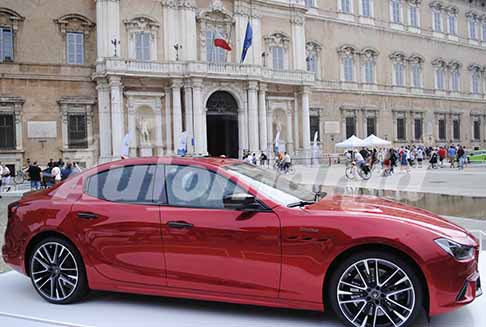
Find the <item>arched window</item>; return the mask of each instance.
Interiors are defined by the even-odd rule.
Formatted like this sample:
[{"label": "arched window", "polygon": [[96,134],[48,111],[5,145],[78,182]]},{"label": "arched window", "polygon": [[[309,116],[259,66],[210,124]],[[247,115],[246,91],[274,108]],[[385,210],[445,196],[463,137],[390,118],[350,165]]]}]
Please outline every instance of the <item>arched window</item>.
[{"label": "arched window", "polygon": [[453,92],[460,92],[460,76],[461,64],[455,61],[451,61],[448,65],[449,70],[450,74],[450,90]]},{"label": "arched window", "polygon": [[406,63],[406,59],[404,54],[400,52],[394,52],[390,57],[392,61],[393,72],[393,76],[392,81],[393,81],[393,85],[399,87],[404,87],[405,85],[405,75]]},{"label": "arched window", "polygon": [[369,49],[365,49],[361,52],[362,72],[362,82],[366,84],[376,84],[376,60],[378,53],[376,50],[367,48]]},{"label": "arched window", "polygon": [[221,1],[221,3],[215,3],[210,5],[209,9],[203,11],[198,15],[197,19],[200,25],[200,36],[201,46],[200,57],[202,61],[220,63],[225,62],[231,59],[225,50],[214,45],[214,39],[221,38],[230,43],[232,42],[231,37],[231,27],[233,23],[232,15],[224,8]]},{"label": "arched window", "polygon": [[338,49],[338,53],[340,57],[341,63],[341,80],[344,82],[356,82],[355,71],[355,62],[356,50],[353,46],[345,45]]},{"label": "arched window", "polygon": [[442,58],[438,58],[432,61],[432,63],[434,70],[435,89],[438,90],[444,90],[445,88],[445,77],[446,63]]},{"label": "arched window", "polygon": [[85,63],[85,42],[94,28],[95,24],[86,17],[78,14],[72,13],[74,14],[68,14],[54,20],[54,21],[58,26],[60,32],[65,36],[66,44],[66,64],[81,65]]},{"label": "arched window", "polygon": [[290,38],[284,33],[274,33],[264,38],[265,44],[266,44],[267,52],[271,57],[271,61],[273,69],[288,69],[288,51],[290,42]]},{"label": "arched window", "polygon": [[419,89],[423,88],[423,80],[422,76],[424,59],[420,56],[416,55],[412,55],[409,59],[410,69],[410,76],[411,86],[416,89]]},{"label": "arched window", "polygon": [[480,66],[476,64],[472,64],[468,68],[471,74],[471,93],[475,95],[482,93],[481,90],[481,68]]},{"label": "arched window", "polygon": [[14,60],[15,40],[15,35],[19,27],[19,24],[24,21],[24,17],[12,10],[5,8],[0,8],[0,63],[5,61],[9,62]]},{"label": "arched window", "polygon": [[306,54],[307,70],[316,73],[318,80],[320,77],[320,59],[321,45],[316,42],[307,42],[306,47]]},{"label": "arched window", "polygon": [[144,16],[138,16],[124,22],[129,35],[129,48],[128,54],[129,58],[139,61],[152,61],[157,60],[157,47],[158,31],[160,26],[156,20],[152,18]]}]

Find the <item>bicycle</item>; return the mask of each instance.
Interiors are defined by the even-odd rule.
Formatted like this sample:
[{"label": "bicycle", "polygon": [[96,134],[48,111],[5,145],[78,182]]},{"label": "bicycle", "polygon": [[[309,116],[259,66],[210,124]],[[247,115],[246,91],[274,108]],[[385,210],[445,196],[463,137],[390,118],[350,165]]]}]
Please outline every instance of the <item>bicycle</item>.
[{"label": "bicycle", "polygon": [[370,179],[372,175],[372,171],[368,168],[369,169],[364,169],[368,166],[366,165],[362,167],[358,167],[354,161],[353,163],[345,168],[345,176],[349,179],[354,179],[358,176],[362,178],[364,180],[368,180]]},{"label": "bicycle", "polygon": [[26,180],[30,180],[28,173],[27,173],[22,170],[18,170],[16,173],[14,178],[13,179],[15,184],[23,184]]}]

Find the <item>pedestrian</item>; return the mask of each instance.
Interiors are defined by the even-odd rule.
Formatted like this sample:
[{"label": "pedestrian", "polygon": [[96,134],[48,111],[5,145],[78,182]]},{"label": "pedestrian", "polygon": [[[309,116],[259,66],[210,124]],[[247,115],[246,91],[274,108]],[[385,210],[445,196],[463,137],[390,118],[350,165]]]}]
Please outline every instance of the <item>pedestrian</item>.
[{"label": "pedestrian", "polygon": [[448,157],[450,164],[450,168],[454,168],[455,164],[456,157],[457,153],[456,148],[455,149],[454,145],[450,145],[448,152]]},{"label": "pedestrian", "polygon": [[424,150],[420,147],[419,147],[416,152],[416,157],[418,165],[418,167],[422,168],[422,164],[424,157]]},{"label": "pedestrian", "polygon": [[260,165],[263,166],[264,166],[268,158],[267,157],[265,153],[263,152],[262,151],[259,159],[260,161]]},{"label": "pedestrian", "polygon": [[[10,170],[7,165],[5,165],[2,167],[1,176],[3,191],[5,192],[9,192],[11,189],[10,182],[11,178],[11,174]],[[1,187],[0,190],[1,192]],[[0,164],[1,166],[1,162]]]},{"label": "pedestrian", "polygon": [[291,159],[290,155],[286,152],[285,151],[283,158],[283,168],[285,172],[288,172],[289,169],[291,164]]},{"label": "pedestrian", "polygon": [[61,176],[61,170],[59,167],[59,162],[55,162],[57,163],[54,163],[54,166],[51,171],[51,176],[54,180],[54,184],[56,184],[60,183],[62,179]]},{"label": "pedestrian", "polygon": [[32,190],[36,190],[40,189],[41,175],[42,172],[40,167],[39,167],[37,162],[35,162],[28,168],[28,172],[30,177],[31,188]]},{"label": "pedestrian", "polygon": [[441,146],[439,149],[438,154],[441,168],[442,168],[444,163],[443,163],[446,156],[446,150],[444,146]]},{"label": "pedestrian", "polygon": [[64,180],[68,178],[72,173],[72,163],[68,161],[63,169],[61,169],[61,179]]},{"label": "pedestrian", "polygon": [[400,170],[401,171],[405,170],[408,174],[410,172],[408,162],[409,164],[408,158],[409,160],[409,150],[407,149],[402,148],[403,151],[401,151],[400,160],[401,163]]},{"label": "pedestrian", "polygon": [[59,168],[61,169],[63,168],[65,164],[63,160],[61,159],[63,158],[59,158],[59,160],[57,162]]},{"label": "pedestrian", "polygon": [[465,152],[462,147],[463,146],[459,146],[459,147],[457,151],[458,169],[462,170],[463,168],[464,170],[465,153]]},{"label": "pedestrian", "polygon": [[77,162],[73,162],[72,175],[80,173],[82,171]]}]

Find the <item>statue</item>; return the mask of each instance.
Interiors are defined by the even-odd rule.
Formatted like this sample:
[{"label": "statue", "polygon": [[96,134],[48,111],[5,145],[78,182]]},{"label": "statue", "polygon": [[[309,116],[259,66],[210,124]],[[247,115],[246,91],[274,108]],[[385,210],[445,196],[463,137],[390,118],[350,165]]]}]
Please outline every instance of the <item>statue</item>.
[{"label": "statue", "polygon": [[151,139],[150,122],[148,119],[141,117],[143,118],[140,118],[138,123],[139,127],[138,128],[140,137],[140,141],[141,145],[147,145],[151,144]]}]

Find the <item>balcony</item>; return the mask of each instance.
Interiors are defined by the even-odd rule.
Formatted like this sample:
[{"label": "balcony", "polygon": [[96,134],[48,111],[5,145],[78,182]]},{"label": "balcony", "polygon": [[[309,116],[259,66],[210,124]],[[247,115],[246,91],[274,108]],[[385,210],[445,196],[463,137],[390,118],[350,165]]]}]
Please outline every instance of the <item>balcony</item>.
[{"label": "balcony", "polygon": [[270,83],[274,83],[294,85],[312,85],[315,80],[315,74],[311,72],[291,70],[276,70],[265,67],[254,65],[248,65],[229,63],[213,63],[188,61],[180,62],[145,62],[112,58],[106,58],[96,66],[96,76],[117,75],[144,77],[177,78],[199,77],[229,80],[256,80]]}]

